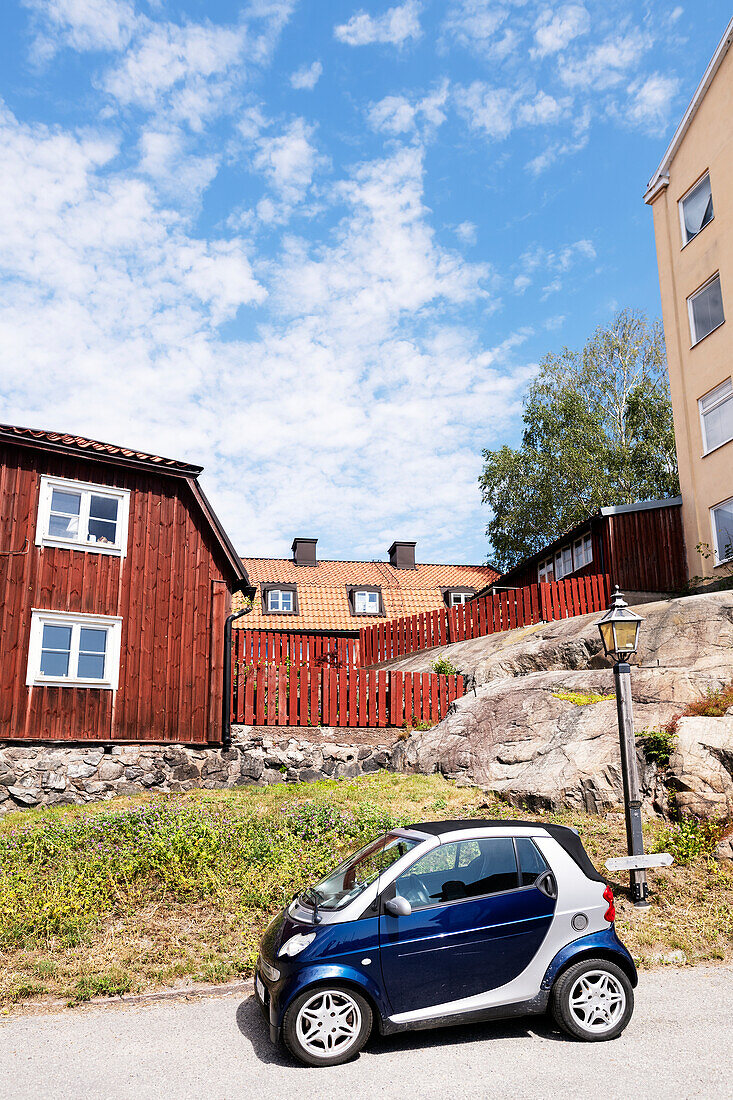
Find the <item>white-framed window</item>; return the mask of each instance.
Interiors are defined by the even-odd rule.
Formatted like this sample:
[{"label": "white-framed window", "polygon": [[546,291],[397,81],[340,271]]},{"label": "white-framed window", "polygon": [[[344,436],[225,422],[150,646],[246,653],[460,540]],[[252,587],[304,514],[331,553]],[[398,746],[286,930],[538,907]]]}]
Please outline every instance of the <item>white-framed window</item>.
[{"label": "white-framed window", "polygon": [[130,494],[128,490],[52,477],[45,475],[41,477],[36,535],[36,546],[57,546],[124,557],[126,553]]},{"label": "white-framed window", "polygon": [[122,621],[120,617],[104,616],[33,609],[32,613],[26,684],[33,685],[95,687],[114,690],[118,688]]},{"label": "white-framed window", "polygon": [[703,453],[706,454],[727,442],[733,439],[733,380],[729,378],[700,398],[698,402],[700,413],[703,444]]},{"label": "white-framed window", "polygon": [[450,607],[463,605],[471,599],[475,593],[471,592],[451,591],[449,594],[449,603]]},{"label": "white-framed window", "polygon": [[716,565],[733,560],[733,497],[711,508],[711,516]]},{"label": "white-framed window", "polygon": [[592,536],[588,534],[579,539],[575,540],[573,547],[573,560],[574,572],[591,563],[593,559],[592,544]]},{"label": "white-framed window", "polygon": [[719,274],[716,273],[709,281],[687,299],[692,344],[694,345],[721,325],[725,320],[723,308],[721,284]]},{"label": "white-framed window", "polygon": [[712,196],[709,176],[707,172],[682,198],[679,202],[679,211],[683,246],[693,239],[714,217]]},{"label": "white-framed window", "polygon": [[270,589],[268,592],[268,611],[273,612],[293,612],[294,594],[292,590]]},{"label": "white-framed window", "polygon": [[541,563],[538,568],[538,581],[541,582],[549,583],[553,582],[555,578],[554,573],[554,564],[553,559],[550,558]]},{"label": "white-framed window", "polygon": [[371,614],[375,615],[379,614],[379,592],[355,590],[354,595],[354,610],[355,614]]}]

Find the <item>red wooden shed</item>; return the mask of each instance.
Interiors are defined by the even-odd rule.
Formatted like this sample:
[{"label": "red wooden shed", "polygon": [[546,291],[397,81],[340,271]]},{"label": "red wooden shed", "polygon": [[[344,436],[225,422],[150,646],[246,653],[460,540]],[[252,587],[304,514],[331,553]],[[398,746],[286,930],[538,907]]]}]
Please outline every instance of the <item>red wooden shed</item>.
[{"label": "red wooden shed", "polygon": [[221,741],[224,626],[233,591],[248,585],[247,573],[199,485],[200,467],[74,436],[0,424],[0,738],[108,741],[169,741],[198,744]]}]

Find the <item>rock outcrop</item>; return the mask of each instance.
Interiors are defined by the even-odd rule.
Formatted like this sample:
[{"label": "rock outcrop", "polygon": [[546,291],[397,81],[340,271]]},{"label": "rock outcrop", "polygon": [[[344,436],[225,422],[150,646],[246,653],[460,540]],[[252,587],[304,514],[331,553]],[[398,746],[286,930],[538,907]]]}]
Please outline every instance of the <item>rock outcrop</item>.
[{"label": "rock outcrop", "polygon": [[[599,812],[617,807],[623,802],[615,700],[579,705],[557,695],[575,693],[583,696],[614,695],[611,665],[603,655],[593,615],[456,644],[395,662],[391,666],[426,671],[438,653],[449,658],[457,669],[470,677],[474,689],[456,703],[446,718],[432,730],[414,733],[395,748],[393,767],[465,778],[499,794],[514,804],[553,809],[568,806]],[[677,716],[689,703],[733,680],[733,593],[723,592],[646,604],[637,609],[645,617],[638,660],[632,676],[636,730],[658,729]],[[677,750],[665,775],[638,756],[648,811],[664,813],[668,781],[678,792],[678,805],[701,816],[715,817],[733,813],[731,774],[733,729],[706,726],[704,733],[690,720],[684,720]]]}]

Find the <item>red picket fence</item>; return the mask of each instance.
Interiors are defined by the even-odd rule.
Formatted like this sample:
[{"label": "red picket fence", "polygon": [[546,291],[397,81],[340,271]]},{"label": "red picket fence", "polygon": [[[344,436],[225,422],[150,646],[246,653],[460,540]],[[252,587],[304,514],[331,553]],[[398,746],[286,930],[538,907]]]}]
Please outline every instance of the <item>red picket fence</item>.
[{"label": "red picket fence", "polygon": [[428,673],[379,672],[355,668],[334,669],[280,665],[267,667],[237,666],[232,689],[232,721],[246,725],[360,727],[412,726],[416,722],[436,723],[444,717],[450,704],[465,692],[465,678],[459,675],[446,676]]},{"label": "red picket fence", "polygon": [[243,664],[255,667],[286,664],[316,668],[328,667],[338,669],[360,666],[359,638],[356,632],[351,635],[301,631],[234,629],[233,633],[233,663],[237,667]]},{"label": "red picket fence", "polygon": [[462,606],[401,618],[362,629],[360,633],[360,659],[362,666],[373,666],[418,651],[545,621],[550,621],[606,609],[610,596],[610,577],[598,574],[565,579],[557,582],[536,584],[474,599]]}]

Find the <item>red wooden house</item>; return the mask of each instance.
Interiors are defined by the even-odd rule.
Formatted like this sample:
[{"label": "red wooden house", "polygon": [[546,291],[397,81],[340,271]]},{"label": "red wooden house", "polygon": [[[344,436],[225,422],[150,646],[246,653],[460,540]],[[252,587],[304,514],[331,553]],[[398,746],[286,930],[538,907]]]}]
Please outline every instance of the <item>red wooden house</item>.
[{"label": "red wooden house", "polygon": [[201,467],[73,436],[8,426],[0,427],[0,738],[204,743],[221,740],[225,621],[234,591],[248,585],[247,573],[198,483]]}]

